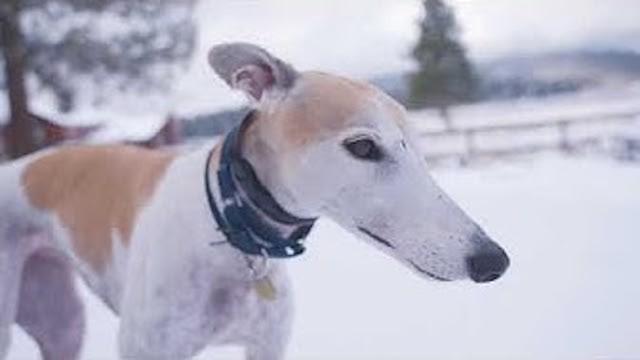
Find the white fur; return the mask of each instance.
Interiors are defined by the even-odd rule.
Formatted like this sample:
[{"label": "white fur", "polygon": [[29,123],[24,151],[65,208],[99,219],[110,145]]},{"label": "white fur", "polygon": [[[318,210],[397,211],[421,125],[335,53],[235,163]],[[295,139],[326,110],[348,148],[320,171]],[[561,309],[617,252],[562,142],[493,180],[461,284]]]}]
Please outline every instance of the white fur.
[{"label": "white fur", "polygon": [[[192,357],[209,344],[238,344],[246,347],[249,359],[277,359],[283,356],[290,328],[291,292],[283,264],[273,262],[268,274],[278,293],[275,301],[261,299],[254,289],[254,283],[243,255],[237,250],[227,245],[213,247],[209,243],[226,240],[217,229],[207,204],[203,180],[206,158],[211,147],[200,150],[179,158],[169,167],[152,200],[141,213],[133,234],[131,249],[123,249],[116,240],[111,263],[102,274],[95,273],[78,259],[70,246],[69,234],[52,215],[44,215],[54,225],[49,228],[52,241],[36,246],[21,246],[26,233],[4,231],[0,242],[0,351],[3,356],[9,344],[9,327],[15,320],[20,269],[25,259],[37,249],[43,247],[53,247],[67,256],[89,285],[121,318],[120,347],[123,358],[140,359],[175,359]],[[11,199],[3,199],[5,203],[20,204],[13,209],[28,208],[19,183],[10,179],[18,179],[23,167],[2,168],[3,197],[12,192]],[[3,229],[18,223],[5,213],[0,222]],[[31,215],[21,216],[31,222],[44,216],[34,209],[28,209]],[[217,194],[217,185],[212,183],[213,190]]]},{"label": "white fur", "polygon": [[[133,358],[157,357],[184,358],[193,356],[208,343],[233,343],[246,345],[254,354],[262,346],[261,341],[275,338],[273,344],[284,344],[288,331],[289,315],[285,310],[290,302],[287,281],[280,265],[273,267],[270,275],[278,291],[277,300],[273,303],[257,298],[244,257],[239,252],[227,245],[211,247],[210,243],[225,240],[218,230],[207,205],[203,178],[204,166],[208,148],[180,158],[170,167],[153,200],[141,215],[133,237],[141,240],[133,242],[122,304],[120,336],[122,355]],[[269,349],[273,353],[281,354],[281,349]],[[264,354],[256,354],[257,358],[271,358]],[[212,183],[215,194],[218,186]]]},{"label": "white fur", "polygon": [[[149,202],[137,218],[128,249],[117,239],[113,243],[112,256],[104,272],[97,273],[74,254],[69,233],[55,216],[32,208],[24,196],[20,180],[25,164],[44,153],[36,154],[0,168],[0,360],[6,352],[9,341],[9,326],[15,321],[18,306],[37,306],[26,299],[18,299],[21,268],[28,257],[44,248],[55,251],[52,257],[44,259],[42,266],[62,255],[66,262],[52,265],[70,271],[72,266],[120,318],[119,343],[121,357],[128,359],[184,359],[192,357],[209,344],[236,344],[246,347],[248,359],[261,360],[282,359],[290,332],[292,309],[291,289],[283,261],[271,261],[268,276],[277,291],[275,301],[259,297],[244,254],[227,244],[211,246],[226,240],[217,227],[208,206],[204,183],[205,163],[212,144],[201,149],[178,157],[171,163]],[[301,216],[327,216],[427,278],[454,280],[468,277],[465,260],[480,243],[474,236],[481,230],[433,183],[417,148],[410,142],[410,134],[392,109],[393,101],[381,93],[372,92],[367,105],[341,131],[292,153],[272,149],[277,158],[264,163],[257,152],[245,154],[277,201],[292,213]],[[53,358],[72,359],[77,356],[77,345],[81,340],[82,311],[79,305],[68,308],[70,321],[56,332],[70,344],[56,349]],[[342,143],[353,135],[374,138],[386,155],[384,161],[377,163],[355,159],[346,152]],[[267,118],[287,101],[286,91],[300,91],[299,84],[292,89],[268,89],[256,105]],[[66,283],[64,273],[55,281],[67,289],[69,303],[76,303],[75,289]],[[389,247],[361,232],[362,227],[376,234],[393,245]],[[275,161],[285,165],[287,171],[266,167]],[[214,196],[219,197],[217,182],[211,181]],[[52,333],[35,338],[46,344]],[[270,147],[281,145],[263,139]],[[36,326],[49,329],[49,323],[43,323]]]}]

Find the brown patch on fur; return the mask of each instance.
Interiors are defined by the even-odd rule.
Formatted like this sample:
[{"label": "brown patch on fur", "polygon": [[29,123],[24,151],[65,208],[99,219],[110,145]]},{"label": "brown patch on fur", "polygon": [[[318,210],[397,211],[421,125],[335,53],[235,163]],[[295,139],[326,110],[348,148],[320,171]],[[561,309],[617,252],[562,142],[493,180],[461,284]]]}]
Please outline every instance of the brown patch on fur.
[{"label": "brown patch on fur", "polygon": [[367,111],[382,107],[386,111],[397,121],[401,122],[404,116],[401,107],[381,91],[369,84],[327,74],[315,72],[308,72],[303,74],[299,80],[300,84],[292,92],[269,117],[275,118],[282,130],[277,132],[284,136],[284,141],[294,149],[307,145],[311,142],[320,140],[345,129],[357,122],[368,123],[364,117]]},{"label": "brown patch on fur", "polygon": [[22,179],[29,201],[36,207],[56,213],[63,224],[71,233],[73,246],[78,256],[87,262],[97,271],[102,271],[111,256],[114,230],[118,232],[125,246],[128,246],[138,212],[152,194],[158,182],[173,159],[175,154],[169,152],[148,150],[129,146],[75,146],[60,149],[37,159],[27,166]]}]

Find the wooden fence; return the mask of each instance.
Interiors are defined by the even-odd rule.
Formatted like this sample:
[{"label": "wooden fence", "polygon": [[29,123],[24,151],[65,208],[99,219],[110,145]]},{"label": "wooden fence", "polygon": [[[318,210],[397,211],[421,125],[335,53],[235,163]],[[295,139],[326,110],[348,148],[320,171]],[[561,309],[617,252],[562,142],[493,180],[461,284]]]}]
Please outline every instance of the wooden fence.
[{"label": "wooden fence", "polygon": [[[573,153],[590,149],[602,152],[615,152],[621,148],[636,151],[636,147],[625,143],[622,147],[618,146],[620,142],[633,141],[640,139],[640,110],[601,114],[589,116],[561,117],[550,119],[525,122],[516,122],[496,125],[458,126],[452,125],[443,130],[429,130],[420,132],[421,139],[425,145],[425,157],[432,163],[452,162],[462,166],[478,160],[530,154],[545,151],[559,151]],[[635,128],[635,133],[632,138],[626,136]]]}]

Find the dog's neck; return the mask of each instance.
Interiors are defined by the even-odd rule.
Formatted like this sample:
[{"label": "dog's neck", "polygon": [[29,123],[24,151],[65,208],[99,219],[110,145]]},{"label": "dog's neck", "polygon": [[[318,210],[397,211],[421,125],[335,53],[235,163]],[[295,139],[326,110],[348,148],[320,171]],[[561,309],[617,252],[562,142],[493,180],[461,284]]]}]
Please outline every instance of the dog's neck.
[{"label": "dog's neck", "polygon": [[255,120],[247,127],[242,135],[242,143],[241,154],[253,167],[259,179],[263,184],[271,193],[277,202],[286,210],[291,213],[301,217],[317,217],[317,214],[310,214],[302,203],[288,189],[282,176],[286,170],[286,159],[283,155],[284,151],[281,147],[281,140],[278,133],[273,127],[278,126],[277,113],[271,113],[260,111],[254,111]]},{"label": "dog's neck", "polygon": [[248,255],[262,255],[272,257],[289,257],[301,254],[304,250],[301,240],[305,238],[316,218],[300,218],[287,211],[273,196],[271,190],[264,185],[251,162],[243,154],[243,142],[246,131],[256,120],[256,112],[251,112],[243,120],[240,125],[232,130],[223,140],[221,153],[218,159],[218,167],[215,178],[218,182],[220,191],[219,198],[215,199],[212,189],[211,165],[209,162],[205,176],[208,201],[214,218],[229,243]]}]

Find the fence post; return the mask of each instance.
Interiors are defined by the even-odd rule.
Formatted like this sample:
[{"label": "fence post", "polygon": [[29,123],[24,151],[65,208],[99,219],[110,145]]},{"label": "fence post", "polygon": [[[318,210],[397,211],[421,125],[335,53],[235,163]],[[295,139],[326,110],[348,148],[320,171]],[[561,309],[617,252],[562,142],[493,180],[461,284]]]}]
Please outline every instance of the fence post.
[{"label": "fence post", "polygon": [[461,159],[461,163],[463,166],[468,164],[471,160],[474,155],[475,151],[475,143],[474,139],[475,131],[474,129],[466,129],[463,134],[464,134],[465,145],[466,149],[466,155]]}]

